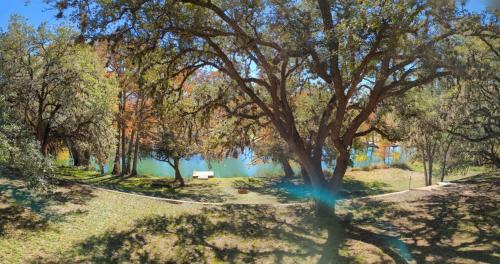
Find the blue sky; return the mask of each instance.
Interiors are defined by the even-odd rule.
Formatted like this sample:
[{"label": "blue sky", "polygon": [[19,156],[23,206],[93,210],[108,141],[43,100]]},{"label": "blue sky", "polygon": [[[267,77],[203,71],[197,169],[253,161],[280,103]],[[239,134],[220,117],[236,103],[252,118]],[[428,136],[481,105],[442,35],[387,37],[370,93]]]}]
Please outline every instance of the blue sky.
[{"label": "blue sky", "polygon": [[[57,24],[61,22],[55,18],[56,11],[50,9],[48,5],[45,4],[43,0],[0,0],[0,28],[6,31],[10,15],[14,14],[18,14],[26,17],[31,25],[36,26],[43,22],[47,22],[50,24]],[[488,3],[491,4],[496,3],[497,7],[500,0],[469,0],[467,5],[470,10],[477,11],[484,10]]]},{"label": "blue sky", "polygon": [[48,10],[49,6],[45,4],[43,0],[31,0],[27,1],[23,0],[0,0],[0,28],[6,30],[8,25],[9,17],[13,14],[17,14],[26,17],[31,25],[36,26],[43,22],[47,22],[50,24],[57,24],[61,22],[55,18],[56,10]]}]

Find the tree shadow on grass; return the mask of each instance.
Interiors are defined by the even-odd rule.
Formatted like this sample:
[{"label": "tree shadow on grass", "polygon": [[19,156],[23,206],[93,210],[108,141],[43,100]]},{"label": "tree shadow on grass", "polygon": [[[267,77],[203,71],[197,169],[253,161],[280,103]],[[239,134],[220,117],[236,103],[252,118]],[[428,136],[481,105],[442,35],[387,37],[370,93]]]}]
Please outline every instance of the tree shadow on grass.
[{"label": "tree shadow on grass", "polygon": [[[156,215],[137,220],[131,228],[119,231],[111,229],[102,234],[90,237],[75,246],[75,250],[62,257],[42,258],[36,260],[43,262],[50,261],[60,263],[78,260],[82,262],[103,263],[118,263],[127,262],[150,263],[212,263],[217,261],[227,263],[253,263],[257,261],[272,262],[276,263],[304,261],[309,262],[318,262],[321,258],[330,248],[324,249],[325,245],[331,245],[331,238],[327,239],[327,231],[324,226],[314,224],[312,211],[308,209],[296,209],[286,212],[286,217],[276,212],[276,208],[264,206],[227,205],[227,206],[204,208],[201,214],[185,214],[178,216],[172,216]],[[339,263],[338,260],[322,258],[322,263]]]},{"label": "tree shadow on grass", "polygon": [[111,183],[107,184],[100,184],[99,186],[109,189],[131,193],[157,197],[190,201],[203,202],[223,202],[232,197],[224,192],[220,192],[215,183],[188,183],[183,187],[169,185],[167,180],[160,180],[167,182],[164,184],[160,184],[159,186],[155,186],[153,182],[161,181],[156,179],[150,179],[133,182],[129,182],[120,184],[115,184]]},{"label": "tree shadow on grass", "polygon": [[237,189],[244,189],[264,195],[274,196],[280,203],[285,203],[301,201],[309,198],[311,194],[311,190],[310,186],[296,182],[290,181],[283,181],[278,178],[266,178],[262,179],[252,178],[245,179],[241,179],[233,181],[233,187]]},{"label": "tree shadow on grass", "polygon": [[40,257],[35,261],[62,263],[73,262],[110,263],[134,262],[141,263],[212,263],[216,262],[233,263],[253,263],[257,262],[274,263],[347,263],[354,259],[339,256],[336,251],[343,245],[339,243],[345,239],[333,223],[318,221],[310,208],[300,206],[280,210],[273,206],[226,205],[224,206],[203,208],[200,214],[184,214],[177,216],[154,215],[137,220],[130,228],[123,230],[110,229],[99,235],[89,237],[74,247],[74,251],[68,252],[64,256]]},{"label": "tree shadow on grass", "polygon": [[397,232],[408,248],[413,259],[418,263],[431,263],[454,262],[475,263],[479,262],[492,263],[500,263],[498,239],[500,235],[499,225],[500,221],[499,199],[500,187],[500,175],[493,177],[489,174],[475,177],[460,181],[460,185],[447,187],[435,192],[423,193],[416,197],[411,197],[407,194],[391,198],[394,202],[379,200],[366,201],[358,210],[357,224],[368,225],[383,232]]},{"label": "tree shadow on grass", "polygon": [[[173,199],[177,199],[201,202],[222,202],[231,198],[228,194],[219,191],[217,184],[206,182],[202,183],[186,182],[186,186],[182,187],[172,184],[172,178],[162,178],[156,177],[152,178],[137,176],[127,176],[99,175],[95,173],[76,170],[71,168],[65,168],[63,167],[58,169],[58,176],[59,174],[58,184],[72,184],[76,183],[83,184],[87,184],[112,190],[149,196]],[[75,173],[86,173],[86,176],[75,176]]]},{"label": "tree shadow on grass", "polygon": [[23,230],[36,231],[51,228],[51,224],[65,220],[68,216],[85,213],[82,209],[75,206],[74,210],[63,212],[59,212],[56,207],[70,204],[77,205],[84,205],[86,202],[94,197],[90,189],[79,186],[72,186],[60,187],[46,193],[37,193],[26,188],[22,181],[11,180],[0,184],[0,237],[6,235],[8,230]]},{"label": "tree shadow on grass", "polygon": [[[278,178],[257,179],[249,178],[247,179],[237,180],[233,183],[235,188],[243,188],[261,194],[273,196],[281,203],[285,203],[301,201],[311,198],[312,192],[311,186],[295,181],[283,181]],[[342,191],[340,194],[340,199],[361,197],[386,193],[391,192],[386,188],[391,185],[381,182],[365,182],[349,179],[345,179],[342,186]]]},{"label": "tree shadow on grass", "polygon": [[9,228],[15,229],[36,230],[43,229],[47,227],[48,225],[47,221],[23,206],[14,204],[15,205],[10,204],[4,197],[0,197],[0,205],[2,205],[2,208],[0,208],[0,238],[6,234]]},{"label": "tree shadow on grass", "polygon": [[386,188],[391,186],[386,183],[378,181],[370,182],[365,182],[357,180],[351,179],[343,179],[343,189],[347,191],[346,196],[350,198],[354,198],[382,194],[392,192],[392,191]]}]

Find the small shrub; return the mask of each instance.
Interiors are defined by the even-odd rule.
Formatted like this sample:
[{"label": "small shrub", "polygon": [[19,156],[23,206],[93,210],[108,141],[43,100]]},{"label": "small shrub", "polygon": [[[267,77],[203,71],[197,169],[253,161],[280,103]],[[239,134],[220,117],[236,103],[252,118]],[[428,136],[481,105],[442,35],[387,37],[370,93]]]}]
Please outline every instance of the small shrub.
[{"label": "small shrub", "polygon": [[387,169],[390,167],[385,164],[376,164],[378,165],[374,165],[374,169]]},{"label": "small shrub", "polygon": [[356,154],[354,160],[357,162],[364,162],[368,160],[368,156],[364,153],[358,153],[360,154]]},{"label": "small shrub", "polygon": [[404,163],[397,163],[395,164],[391,164],[391,167],[394,168],[398,168],[404,170],[408,170],[412,171],[412,170],[408,164]]}]

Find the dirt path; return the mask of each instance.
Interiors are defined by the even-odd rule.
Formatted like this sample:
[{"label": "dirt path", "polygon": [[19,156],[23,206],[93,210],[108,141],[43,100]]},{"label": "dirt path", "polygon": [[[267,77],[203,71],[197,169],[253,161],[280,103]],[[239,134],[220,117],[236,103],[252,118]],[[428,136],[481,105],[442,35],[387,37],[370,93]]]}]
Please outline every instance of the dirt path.
[{"label": "dirt path", "polygon": [[[177,204],[187,204],[208,205],[213,206],[228,205],[255,205],[278,206],[295,206],[309,204],[310,202],[284,203],[249,203],[227,202],[205,202],[177,199],[158,197],[147,195],[126,191],[115,190],[81,183],[74,183],[91,189],[92,189],[133,196],[167,202]],[[388,193],[357,198],[351,198],[354,199],[370,199],[402,195],[403,194],[411,192],[429,191],[437,191],[441,190],[444,186],[433,185],[431,186],[421,187],[403,191]]]}]

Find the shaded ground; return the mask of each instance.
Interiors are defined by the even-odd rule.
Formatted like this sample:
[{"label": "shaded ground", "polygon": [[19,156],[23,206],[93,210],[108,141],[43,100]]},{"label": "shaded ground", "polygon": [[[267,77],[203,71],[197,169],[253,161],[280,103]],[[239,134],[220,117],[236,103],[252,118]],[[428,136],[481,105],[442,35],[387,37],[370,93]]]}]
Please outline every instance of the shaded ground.
[{"label": "shaded ground", "polygon": [[456,185],[438,188],[432,191],[413,191],[396,195],[391,195],[375,199],[359,199],[352,202],[347,202],[347,206],[353,214],[355,224],[379,233],[398,238],[403,242],[399,251],[409,259],[421,263],[500,263],[500,172],[479,175],[458,181]]}]

